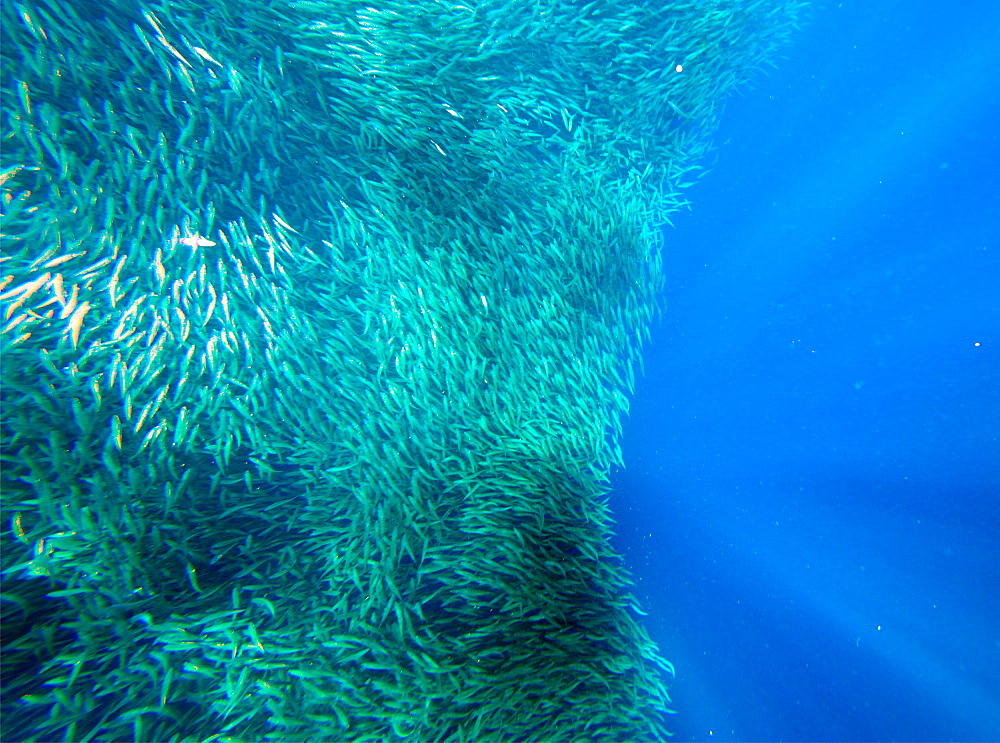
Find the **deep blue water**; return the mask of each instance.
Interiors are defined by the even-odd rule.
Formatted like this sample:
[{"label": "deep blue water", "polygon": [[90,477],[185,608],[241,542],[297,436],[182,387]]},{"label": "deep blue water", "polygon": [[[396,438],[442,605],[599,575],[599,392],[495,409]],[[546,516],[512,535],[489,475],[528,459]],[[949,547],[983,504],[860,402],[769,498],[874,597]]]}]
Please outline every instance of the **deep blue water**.
[{"label": "deep blue water", "polygon": [[774,70],[728,104],[707,175],[688,192],[693,208],[666,231],[666,311],[646,352],[646,376],[639,382],[624,440],[625,470],[616,474],[613,498],[621,548],[635,577],[651,633],[678,670],[672,690],[677,740],[1000,740],[1000,3],[974,0],[956,4],[886,0],[823,3]]}]

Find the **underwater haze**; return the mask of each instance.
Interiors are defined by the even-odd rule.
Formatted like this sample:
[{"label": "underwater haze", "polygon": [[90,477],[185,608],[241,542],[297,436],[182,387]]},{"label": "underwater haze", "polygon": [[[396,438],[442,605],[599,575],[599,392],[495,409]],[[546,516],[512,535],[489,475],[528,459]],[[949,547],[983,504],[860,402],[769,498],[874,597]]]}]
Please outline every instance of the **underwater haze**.
[{"label": "underwater haze", "polygon": [[688,194],[693,207],[666,232],[666,317],[654,330],[624,436],[625,469],[614,477],[618,544],[635,576],[651,634],[676,667],[674,728],[680,740],[1000,740],[1000,140],[996,131],[1000,115],[1000,8],[994,3],[875,2],[823,2],[771,72],[726,105],[710,171]]},{"label": "underwater haze", "polygon": [[26,741],[555,741],[1000,739],[998,556],[1000,302],[998,9],[978,0],[955,12],[909,3],[809,3],[802,0],[141,0],[19,0],[0,4],[0,405],[0,739]]}]

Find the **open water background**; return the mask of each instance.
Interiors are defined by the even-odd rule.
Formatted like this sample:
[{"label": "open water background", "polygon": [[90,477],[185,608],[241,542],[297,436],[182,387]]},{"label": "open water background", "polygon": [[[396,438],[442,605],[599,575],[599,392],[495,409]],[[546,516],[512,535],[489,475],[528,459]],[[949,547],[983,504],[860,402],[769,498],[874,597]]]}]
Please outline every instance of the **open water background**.
[{"label": "open water background", "polygon": [[625,469],[614,478],[618,544],[635,576],[651,633],[678,670],[673,689],[678,740],[1000,740],[1000,4],[987,0],[948,4],[894,0],[852,0],[822,3],[774,71],[727,106],[710,171],[689,193],[693,208],[666,231],[667,311],[654,333],[624,439]]}]

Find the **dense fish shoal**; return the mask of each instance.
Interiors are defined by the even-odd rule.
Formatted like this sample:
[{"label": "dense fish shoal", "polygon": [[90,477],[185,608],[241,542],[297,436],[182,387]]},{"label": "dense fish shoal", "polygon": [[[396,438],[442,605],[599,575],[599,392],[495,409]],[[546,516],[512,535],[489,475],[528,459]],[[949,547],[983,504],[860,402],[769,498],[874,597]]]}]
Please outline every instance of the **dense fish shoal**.
[{"label": "dense fish shoal", "polygon": [[299,1],[102,3],[30,0],[3,4],[0,312],[2,316],[3,738],[25,740],[479,740],[662,739],[667,733],[669,665],[646,635],[621,561],[609,545],[608,475],[622,461],[618,435],[663,278],[659,229],[680,206],[718,116],[720,99],[768,59],[798,21],[804,4],[790,0],[644,4],[542,0],[480,3]]}]

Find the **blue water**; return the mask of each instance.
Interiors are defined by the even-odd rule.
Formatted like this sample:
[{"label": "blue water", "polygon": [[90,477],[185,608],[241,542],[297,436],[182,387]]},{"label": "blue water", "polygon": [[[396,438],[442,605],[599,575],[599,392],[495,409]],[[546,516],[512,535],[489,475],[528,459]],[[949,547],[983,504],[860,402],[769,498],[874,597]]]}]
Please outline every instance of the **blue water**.
[{"label": "blue water", "polygon": [[638,583],[650,631],[678,672],[672,687],[677,740],[1000,740],[1000,41],[1000,3],[974,0],[956,4],[861,0],[822,4],[773,72],[728,104],[708,175],[688,191],[693,208],[666,231],[666,312],[653,337],[623,442],[626,469],[616,474],[613,499],[622,549]]}]

